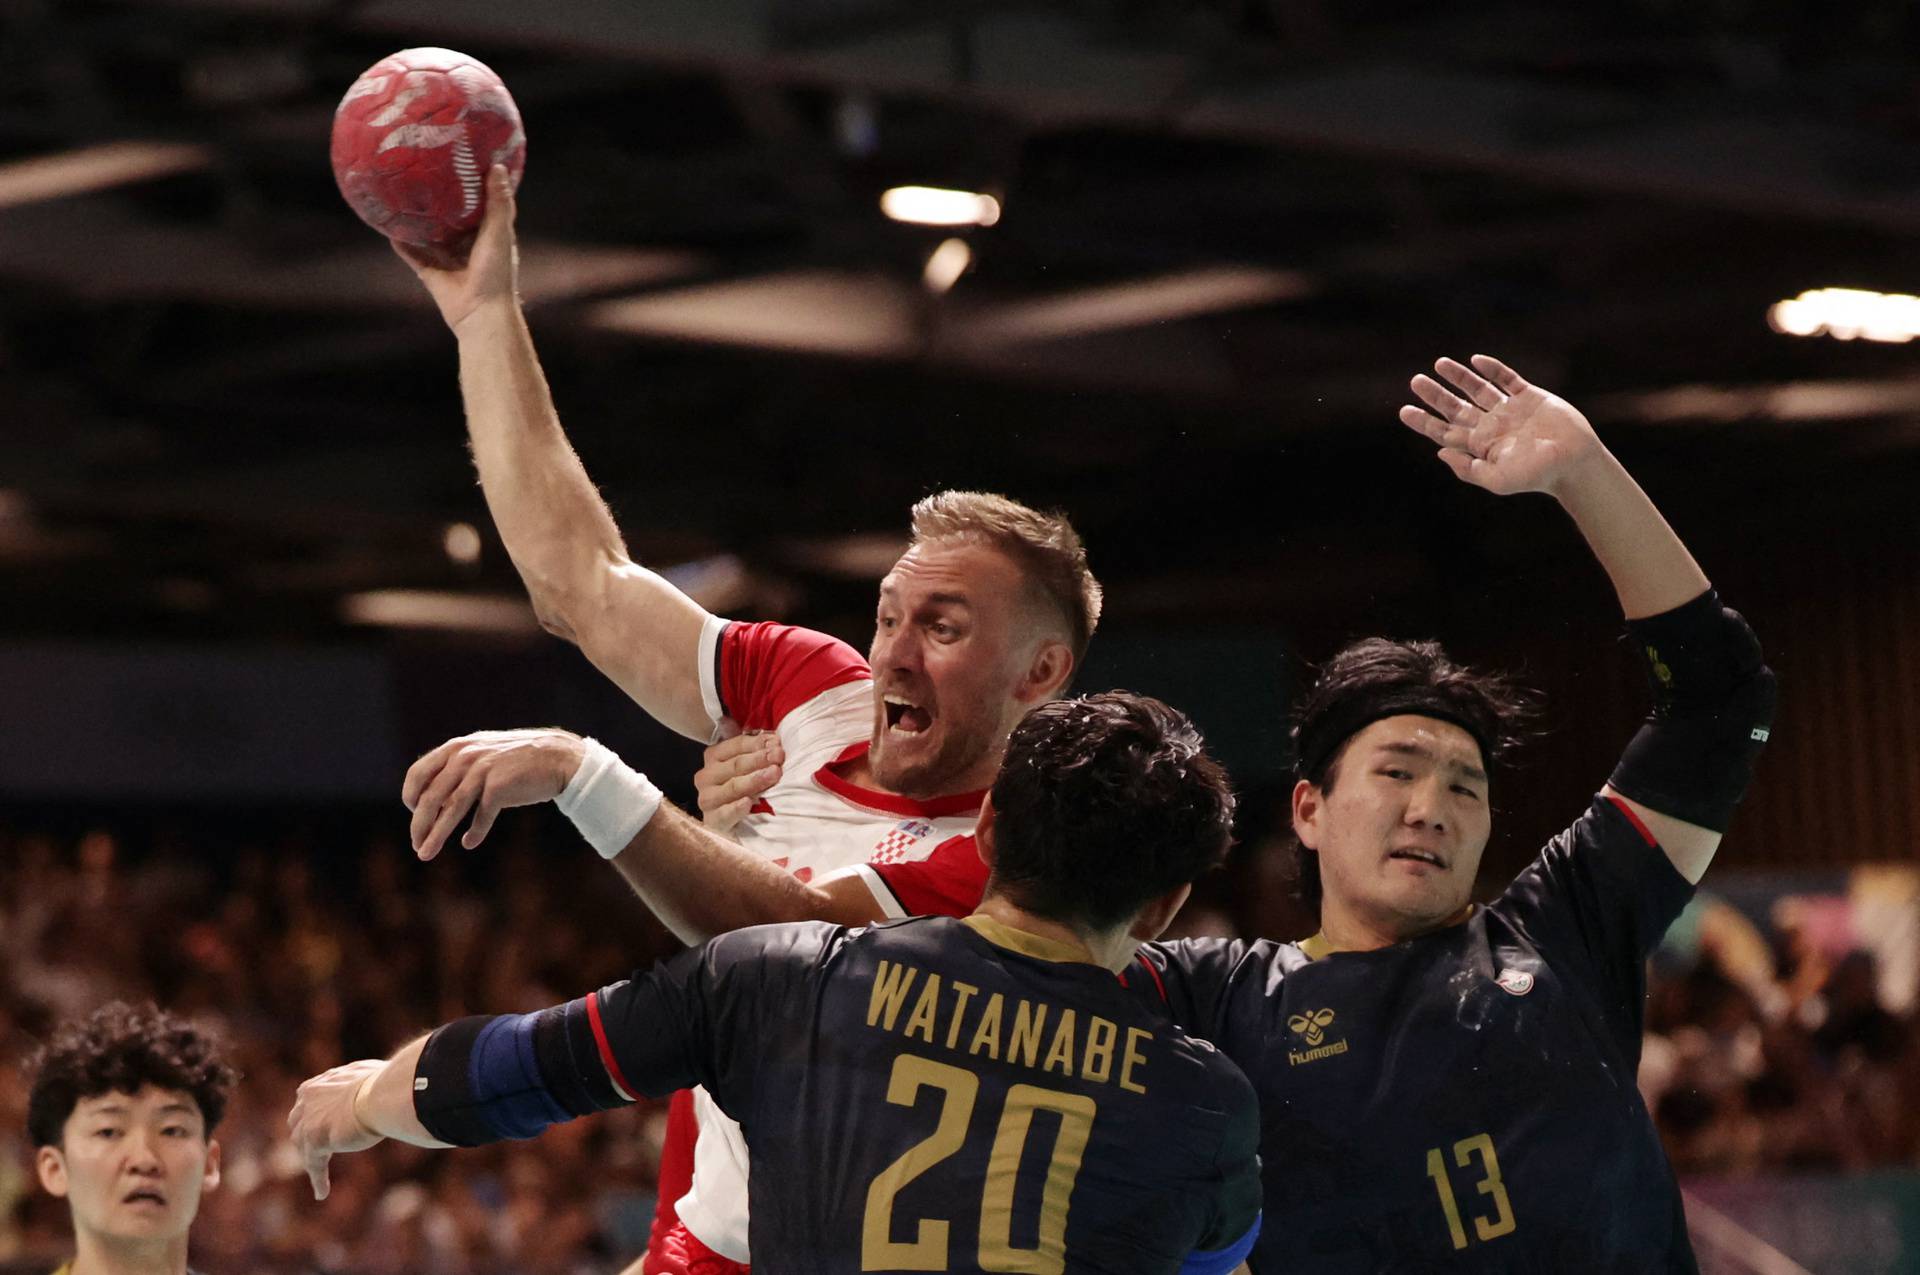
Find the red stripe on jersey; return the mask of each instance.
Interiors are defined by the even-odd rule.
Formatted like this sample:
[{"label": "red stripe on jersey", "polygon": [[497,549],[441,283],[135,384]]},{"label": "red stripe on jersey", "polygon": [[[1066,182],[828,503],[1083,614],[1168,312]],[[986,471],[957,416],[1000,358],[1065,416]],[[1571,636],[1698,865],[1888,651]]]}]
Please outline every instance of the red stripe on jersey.
[{"label": "red stripe on jersey", "polygon": [[907,862],[868,865],[894,894],[909,915],[967,916],[977,909],[989,873],[972,834],[960,834],[941,843],[923,859]]},{"label": "red stripe on jersey", "polygon": [[1609,794],[1608,798],[1627,819],[1643,839],[1649,847],[1659,848],[1659,842],[1647,827],[1637,813],[1618,795]]},{"label": "red stripe on jersey", "polygon": [[731,623],[722,634],[718,662],[718,689],[724,709],[743,730],[775,729],[786,715],[829,689],[872,678],[866,660],[847,643],[811,630],[773,623]]},{"label": "red stripe on jersey", "polygon": [[775,814],[774,808],[763,798],[755,800],[749,808],[749,814]]},{"label": "red stripe on jersey", "polygon": [[977,812],[986,795],[987,789],[923,800],[882,792],[857,785],[837,773],[835,769],[865,755],[871,745],[861,742],[850,746],[831,762],[817,770],[813,779],[824,789],[855,805],[889,814],[934,819]]},{"label": "red stripe on jersey", "polygon": [[1163,1003],[1169,1003],[1169,998],[1160,974],[1152,962],[1144,957],[1140,957],[1138,962],[1148,973],[1158,991]]},{"label": "red stripe on jersey", "polygon": [[592,1032],[602,1061],[616,1089],[622,1097],[630,1101],[635,1101],[637,1091],[626,1081],[612,1050],[604,1026],[599,1005],[599,993],[595,991],[586,997],[587,1012]]}]

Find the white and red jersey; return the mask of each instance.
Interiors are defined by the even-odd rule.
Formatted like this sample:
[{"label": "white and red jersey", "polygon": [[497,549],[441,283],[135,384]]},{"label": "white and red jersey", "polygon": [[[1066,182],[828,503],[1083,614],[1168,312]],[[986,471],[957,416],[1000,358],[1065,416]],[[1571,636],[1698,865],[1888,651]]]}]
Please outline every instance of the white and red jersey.
[{"label": "white and red jersey", "polygon": [[[744,730],[774,730],[787,757],[779,780],[730,833],[741,845],[806,880],[860,870],[888,915],[906,904],[874,873],[921,862],[942,850],[933,879],[946,881],[947,892],[973,891],[964,904],[932,909],[960,916],[975,910],[984,876],[970,836],[985,792],[971,792],[922,801],[864,789],[845,778],[845,770],[867,751],[874,714],[870,670],[864,658],[843,642],[813,631],[770,623],[748,624],[709,619],[700,644],[701,685],[706,709],[716,723],[728,716]],[[695,1090],[693,1108],[698,1124],[691,1189],[676,1201],[661,1198],[662,1219],[671,1206],[688,1231],[714,1253],[738,1262],[748,1261],[747,1150],[739,1127],[721,1112],[704,1090]],[[661,1164],[663,1183],[683,1171],[684,1139],[670,1139]],[[649,1271],[666,1228],[657,1224]],[[906,885],[909,896],[931,896],[934,890]],[[968,856],[979,873],[963,867]]]},{"label": "white and red jersey", "polygon": [[787,757],[780,781],[762,796],[730,834],[744,847],[786,868],[801,880],[870,862],[891,863],[919,859],[948,838],[971,831],[985,793],[971,792],[922,801],[869,790],[844,779],[846,769],[867,751],[874,716],[871,675],[866,661],[846,643],[810,630],[769,623],[747,624],[710,619],[701,638],[701,683],[706,709],[715,720],[729,716],[743,730],[774,730]]}]

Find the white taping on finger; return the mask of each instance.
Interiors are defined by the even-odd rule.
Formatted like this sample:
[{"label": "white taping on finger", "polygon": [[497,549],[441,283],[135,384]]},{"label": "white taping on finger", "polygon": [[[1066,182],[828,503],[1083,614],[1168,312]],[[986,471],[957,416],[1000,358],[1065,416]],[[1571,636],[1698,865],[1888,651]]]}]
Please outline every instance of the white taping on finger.
[{"label": "white taping on finger", "polygon": [[610,860],[620,854],[654,816],[663,799],[661,791],[643,774],[629,767],[609,749],[592,738],[583,739],[585,757],[572,779],[556,798],[554,803],[602,858]]}]

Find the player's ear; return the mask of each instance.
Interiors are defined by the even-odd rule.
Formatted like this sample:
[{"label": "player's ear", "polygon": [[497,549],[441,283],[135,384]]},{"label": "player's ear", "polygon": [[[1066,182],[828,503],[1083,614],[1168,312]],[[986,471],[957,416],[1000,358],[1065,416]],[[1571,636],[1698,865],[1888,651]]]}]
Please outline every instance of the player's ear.
[{"label": "player's ear", "polygon": [[1028,669],[1015,690],[1015,700],[1025,704],[1038,704],[1056,698],[1070,680],[1074,665],[1072,652],[1066,643],[1056,638],[1045,638],[1038,644],[1029,662]]},{"label": "player's ear", "polygon": [[977,852],[983,863],[992,868],[995,858],[995,848],[994,841],[996,816],[990,795],[983,799],[976,823],[974,835]]},{"label": "player's ear", "polygon": [[63,1199],[68,1193],[67,1169],[62,1150],[55,1146],[42,1146],[36,1150],[35,1162],[37,1174],[42,1185],[51,1195]]},{"label": "player's ear", "polygon": [[1151,941],[1164,932],[1190,895],[1192,887],[1188,882],[1148,902],[1136,917],[1129,931],[1130,936],[1142,942]]},{"label": "player's ear", "polygon": [[1319,787],[1305,780],[1301,780],[1296,783],[1292,796],[1292,820],[1295,833],[1303,846],[1310,850],[1316,850],[1320,831],[1320,822],[1324,814],[1324,795]]},{"label": "player's ear", "polygon": [[210,1139],[208,1143],[207,1157],[203,1168],[202,1187],[203,1191],[210,1191],[217,1188],[221,1179],[221,1144],[216,1140]]}]

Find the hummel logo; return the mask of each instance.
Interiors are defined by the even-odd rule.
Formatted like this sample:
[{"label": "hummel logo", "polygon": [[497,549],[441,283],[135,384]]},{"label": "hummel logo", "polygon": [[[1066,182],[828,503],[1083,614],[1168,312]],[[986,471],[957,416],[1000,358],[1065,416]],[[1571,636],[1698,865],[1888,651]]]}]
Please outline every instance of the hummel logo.
[{"label": "hummel logo", "polygon": [[1325,1036],[1335,1017],[1335,1010],[1321,1009],[1290,1016],[1287,1021],[1290,1030],[1303,1038],[1309,1047],[1303,1051],[1288,1050],[1287,1056],[1290,1065],[1300,1065],[1347,1052],[1350,1044],[1344,1039],[1328,1041]]},{"label": "hummel logo", "polygon": [[1330,1009],[1322,1009],[1308,1013],[1292,1015],[1288,1020],[1290,1030],[1303,1036],[1310,1046],[1319,1046],[1324,1038],[1324,1029],[1333,1023],[1335,1013]]}]

